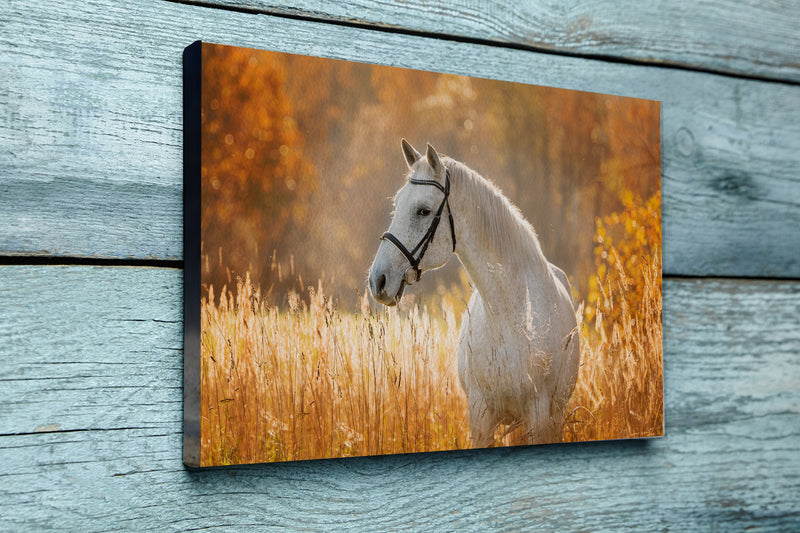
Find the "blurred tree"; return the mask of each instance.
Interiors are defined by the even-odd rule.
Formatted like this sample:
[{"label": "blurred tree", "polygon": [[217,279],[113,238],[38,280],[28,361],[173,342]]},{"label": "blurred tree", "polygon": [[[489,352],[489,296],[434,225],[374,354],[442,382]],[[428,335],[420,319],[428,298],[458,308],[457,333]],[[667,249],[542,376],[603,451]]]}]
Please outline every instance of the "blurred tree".
[{"label": "blurred tree", "polygon": [[216,285],[230,284],[235,276],[249,272],[254,280],[264,283],[273,250],[279,247],[288,225],[304,226],[309,218],[307,201],[316,184],[316,169],[304,156],[304,138],[297,126],[291,102],[284,89],[286,75],[283,55],[215,45],[203,45],[202,107],[202,221],[204,266],[203,282]]},{"label": "blurred tree", "polygon": [[603,140],[604,150],[600,174],[601,186],[598,191],[602,206],[607,211],[620,209],[625,203],[628,193],[647,199],[656,191],[660,190],[660,103],[655,101],[640,100],[611,96],[603,96],[602,103],[603,108],[602,129],[596,134]]}]

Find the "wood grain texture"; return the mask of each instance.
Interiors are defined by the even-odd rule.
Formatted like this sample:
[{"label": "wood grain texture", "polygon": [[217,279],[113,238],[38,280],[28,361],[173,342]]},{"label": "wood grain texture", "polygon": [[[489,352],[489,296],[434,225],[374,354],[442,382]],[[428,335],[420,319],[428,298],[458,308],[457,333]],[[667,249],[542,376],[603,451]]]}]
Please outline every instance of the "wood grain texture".
[{"label": "wood grain texture", "polygon": [[800,87],[648,66],[635,66],[397,34],[150,0],[124,5],[107,0],[66,4],[11,0],[0,13],[3,32],[0,36],[0,110],[0,176],[0,254],[128,258],[180,259],[182,254],[181,119],[181,51],[195,39],[261,48],[661,100],[663,113],[663,205],[664,269],[667,274],[800,277],[800,174],[800,126],[795,112],[800,106]]},{"label": "wood grain texture", "polygon": [[[0,385],[5,405],[0,411],[0,530],[430,530],[800,530],[800,282],[665,279],[665,439],[305,462],[194,471],[182,467],[183,276],[180,269],[0,266]],[[172,260],[182,258],[182,190],[181,52],[195,38],[221,43],[662,100],[663,119],[664,267],[667,274],[800,277],[800,92],[797,53],[800,10],[795,2],[715,1],[642,3],[518,2],[315,0],[292,6],[261,0],[212,0],[190,5],[152,0],[129,3],[95,0],[77,3],[9,0],[0,13],[0,255]],[[483,45],[324,23],[341,21],[481,41]],[[773,83],[734,76],[785,80]]]},{"label": "wood grain texture", "polygon": [[607,0],[589,2],[529,0],[511,2],[462,0],[405,0],[392,2],[360,0],[335,1],[317,0],[290,3],[271,0],[198,0],[193,3],[323,20],[387,27],[532,48],[557,52],[680,66],[741,75],[800,81],[800,62],[796,53],[800,46],[800,5],[795,2],[773,2],[718,0],[705,0],[694,2],[622,2]]},{"label": "wood grain texture", "polygon": [[800,526],[800,334],[800,282],[665,280],[664,285],[666,438],[647,441],[628,441],[263,465],[203,471],[188,471],[181,465],[182,274],[179,270],[134,268],[0,266],[0,298],[6,311],[0,325],[0,380],[5,404],[0,413],[0,530],[60,529],[90,531],[107,530],[266,529],[317,530],[619,530],[797,530]]}]

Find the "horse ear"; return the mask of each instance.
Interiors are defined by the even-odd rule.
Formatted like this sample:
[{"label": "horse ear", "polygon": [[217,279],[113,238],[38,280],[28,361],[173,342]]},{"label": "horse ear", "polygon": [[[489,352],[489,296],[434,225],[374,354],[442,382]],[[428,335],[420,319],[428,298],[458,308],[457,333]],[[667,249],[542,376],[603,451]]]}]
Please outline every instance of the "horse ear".
[{"label": "horse ear", "polygon": [[401,142],[403,152],[408,166],[411,168],[417,160],[418,161],[422,156],[404,137]]},{"label": "horse ear", "polygon": [[435,176],[438,177],[441,175],[443,167],[439,155],[435,149],[431,144],[427,144],[427,148],[426,155],[428,162],[433,171]]}]

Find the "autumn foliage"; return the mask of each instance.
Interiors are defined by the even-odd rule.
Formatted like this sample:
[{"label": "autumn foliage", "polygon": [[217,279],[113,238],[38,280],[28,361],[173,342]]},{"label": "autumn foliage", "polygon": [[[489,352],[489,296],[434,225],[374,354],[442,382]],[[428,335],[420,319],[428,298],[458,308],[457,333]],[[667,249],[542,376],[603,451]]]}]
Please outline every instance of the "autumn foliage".
[{"label": "autumn foliage", "polygon": [[589,281],[588,303],[584,309],[582,331],[582,363],[577,386],[570,403],[571,413],[566,439],[584,440],[659,436],[663,434],[663,340],[662,317],[660,191],[644,202],[630,194],[623,194],[624,210],[597,219],[595,257],[596,273]]},{"label": "autumn foliage", "polygon": [[[249,272],[253,282],[276,293],[303,289],[287,276],[280,282],[270,267],[274,256],[288,272],[291,267],[306,280],[323,278],[329,294],[354,309],[380,234],[388,224],[392,196],[405,180],[405,166],[398,143],[404,136],[418,146],[430,142],[442,153],[456,158],[496,183],[535,227],[547,258],[567,272],[580,294],[586,295],[594,268],[592,239],[596,217],[623,210],[624,191],[646,200],[660,187],[660,139],[658,102],[418,71],[204,44],[202,104],[203,283],[229,286]],[[459,276],[454,264],[434,279],[419,285],[419,294],[430,293],[441,280],[449,284]]]},{"label": "autumn foliage", "polygon": [[[601,323],[616,324],[623,311],[623,306],[641,300],[647,283],[646,274],[648,268],[656,265],[660,267],[661,239],[661,195],[659,191],[646,201],[637,197],[629,191],[625,191],[622,195],[623,210],[596,219],[595,247],[594,251],[596,270],[596,274],[590,278],[585,321],[590,322],[596,318],[598,309],[604,310]],[[612,296],[624,296],[626,300],[613,307],[609,300]],[[605,285],[612,288],[612,294],[604,292]]]},{"label": "autumn foliage", "polygon": [[288,224],[302,227],[308,216],[307,200],[316,187],[316,168],[304,154],[304,137],[296,122],[292,102],[285,91],[286,71],[280,61],[246,49],[206,46],[203,51],[202,122],[202,212],[201,229],[203,237],[204,276],[207,281],[231,282],[236,274],[247,272],[260,280],[269,267],[269,259],[274,249],[282,244]]}]

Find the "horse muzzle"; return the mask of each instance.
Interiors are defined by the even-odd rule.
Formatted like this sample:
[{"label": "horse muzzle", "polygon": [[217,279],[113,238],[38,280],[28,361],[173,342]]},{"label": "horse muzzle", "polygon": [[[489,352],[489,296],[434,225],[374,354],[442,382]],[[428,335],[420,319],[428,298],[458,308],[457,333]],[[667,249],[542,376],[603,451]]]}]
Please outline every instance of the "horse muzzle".
[{"label": "horse muzzle", "polygon": [[410,284],[409,275],[413,278],[413,270],[409,269],[404,274],[397,288],[393,288],[385,273],[380,273],[370,272],[369,281],[369,285],[373,296],[378,302],[387,306],[394,306],[399,303],[403,295],[405,287]]}]

